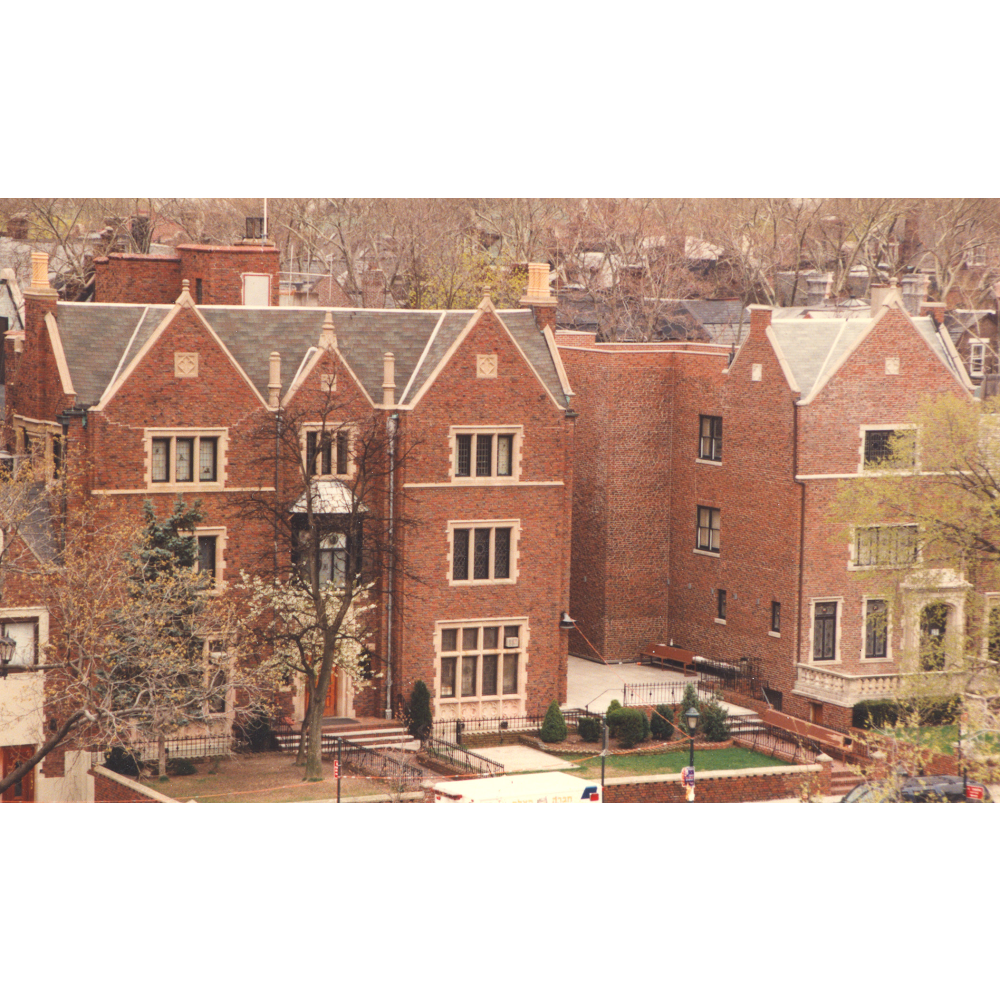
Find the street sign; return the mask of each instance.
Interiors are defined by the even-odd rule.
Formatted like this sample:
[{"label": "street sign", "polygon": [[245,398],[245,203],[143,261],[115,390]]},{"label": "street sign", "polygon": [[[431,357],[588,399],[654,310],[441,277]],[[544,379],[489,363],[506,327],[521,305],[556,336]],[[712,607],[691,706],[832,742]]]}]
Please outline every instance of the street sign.
[{"label": "street sign", "polygon": [[685,787],[694,787],[695,783],[695,768],[692,766],[686,766],[682,768],[681,776],[682,778],[682,785]]},{"label": "street sign", "polygon": [[334,779],[339,778],[339,772],[340,770],[339,765],[339,761],[335,760],[333,763],[333,775]]},{"label": "street sign", "polygon": [[984,799],[984,789],[980,786],[972,784],[967,784],[965,791],[965,797],[970,800],[975,800],[980,801]]}]

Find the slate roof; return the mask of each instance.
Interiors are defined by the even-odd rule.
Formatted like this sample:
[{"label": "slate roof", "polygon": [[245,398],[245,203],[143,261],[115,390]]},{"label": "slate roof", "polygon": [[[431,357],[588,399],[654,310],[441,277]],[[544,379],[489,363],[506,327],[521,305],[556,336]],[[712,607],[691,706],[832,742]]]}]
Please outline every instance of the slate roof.
[{"label": "slate roof", "polygon": [[[410,403],[476,311],[372,310],[281,307],[259,308],[224,306],[199,306],[199,311],[264,398],[268,396],[269,356],[275,350],[281,354],[285,389],[310,348],[317,346],[326,312],[332,314],[339,352],[375,402],[382,399],[383,354],[390,350],[394,355],[398,402]],[[173,307],[79,303],[60,303],[58,324],[79,404],[95,405],[118,370],[124,370]],[[498,310],[498,314],[557,401],[566,404],[555,364],[529,310]]]},{"label": "slate roof", "polygon": [[[863,332],[869,328],[873,321],[871,317],[841,319],[827,318],[772,320],[770,327],[804,399],[808,396],[819,382],[830,373],[851,350]],[[956,369],[955,363],[932,317],[910,317],[917,330],[948,370],[961,380]]]}]

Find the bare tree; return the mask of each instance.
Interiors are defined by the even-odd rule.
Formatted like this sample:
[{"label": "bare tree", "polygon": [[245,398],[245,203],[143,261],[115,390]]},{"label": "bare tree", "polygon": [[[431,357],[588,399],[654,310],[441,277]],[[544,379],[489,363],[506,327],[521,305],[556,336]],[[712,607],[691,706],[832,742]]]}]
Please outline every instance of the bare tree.
[{"label": "bare tree", "polygon": [[292,405],[263,420],[254,439],[263,464],[278,461],[278,490],[237,495],[232,504],[239,516],[268,526],[275,539],[273,563],[231,590],[250,643],[246,644],[264,667],[298,679],[307,697],[299,755],[307,780],[321,780],[322,726],[327,696],[335,680],[356,693],[381,675],[377,608],[390,599],[401,570],[397,556],[401,531],[410,519],[402,514],[397,491],[400,471],[413,444],[401,440],[395,415],[374,411],[365,403],[349,404],[337,390],[337,381],[351,379],[327,350],[315,370],[325,389],[301,389]]}]

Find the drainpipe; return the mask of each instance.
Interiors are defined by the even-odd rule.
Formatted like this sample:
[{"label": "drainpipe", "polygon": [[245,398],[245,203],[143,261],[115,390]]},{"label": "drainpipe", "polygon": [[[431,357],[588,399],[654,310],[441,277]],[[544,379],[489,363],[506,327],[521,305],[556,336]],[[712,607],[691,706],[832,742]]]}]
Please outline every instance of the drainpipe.
[{"label": "drainpipe", "polygon": [[[279,486],[280,450],[280,443],[282,424],[282,413],[279,409],[276,413],[276,427],[274,451],[274,478],[275,502],[279,502],[280,494]],[[274,524],[273,555],[273,572],[276,581],[278,573],[279,525],[279,518],[275,515]],[[309,485],[307,480],[307,490]]]},{"label": "drainpipe", "polygon": [[[798,567],[798,587],[796,617],[796,645],[794,667],[797,680],[797,664],[802,653],[801,641],[802,631],[803,575],[804,553],[805,515],[805,499],[806,485],[805,481],[800,481],[800,517]],[[797,401],[793,400],[793,480],[798,472],[799,421],[798,416],[799,408]]]},{"label": "drainpipe", "polygon": [[393,612],[394,562],[395,558],[394,543],[394,485],[395,463],[395,439],[399,417],[398,413],[393,413],[387,419],[388,452],[389,460],[389,500],[388,523],[388,553],[389,557],[387,575],[387,630],[385,719],[392,719],[392,699]]}]

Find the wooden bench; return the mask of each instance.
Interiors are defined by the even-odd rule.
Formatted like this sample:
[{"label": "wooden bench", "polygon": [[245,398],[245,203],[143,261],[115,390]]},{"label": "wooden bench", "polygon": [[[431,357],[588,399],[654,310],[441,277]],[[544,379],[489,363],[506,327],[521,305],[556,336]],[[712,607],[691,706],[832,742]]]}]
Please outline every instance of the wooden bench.
[{"label": "wooden bench", "polygon": [[692,652],[672,645],[660,643],[650,643],[640,656],[640,663],[661,667],[681,667],[686,677],[688,669],[692,667],[694,656]]}]

